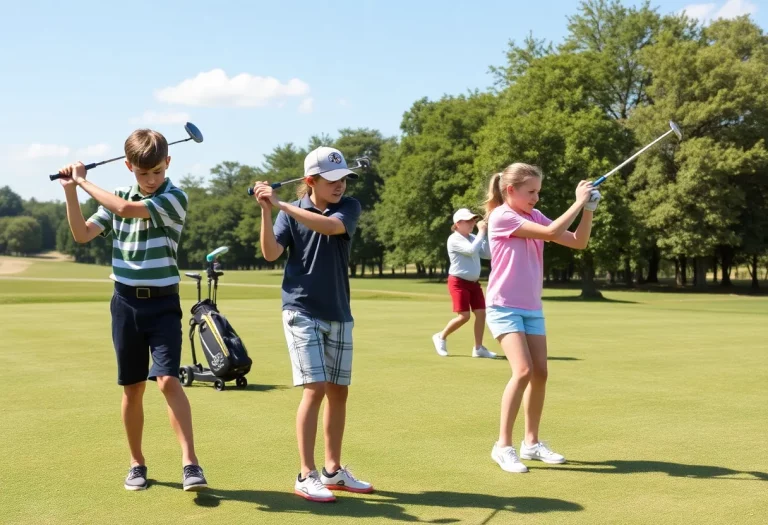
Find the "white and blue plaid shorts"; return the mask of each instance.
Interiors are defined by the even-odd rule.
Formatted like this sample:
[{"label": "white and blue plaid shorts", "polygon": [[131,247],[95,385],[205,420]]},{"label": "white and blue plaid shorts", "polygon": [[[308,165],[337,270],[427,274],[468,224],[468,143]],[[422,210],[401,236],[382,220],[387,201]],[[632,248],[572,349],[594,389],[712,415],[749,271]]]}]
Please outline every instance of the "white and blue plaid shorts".
[{"label": "white and blue plaid shorts", "polygon": [[294,386],[298,386],[318,382],[327,382],[346,386],[350,385],[353,348],[352,333],[354,322],[343,322],[318,320],[304,313],[291,310],[283,310],[284,330],[291,360]]}]

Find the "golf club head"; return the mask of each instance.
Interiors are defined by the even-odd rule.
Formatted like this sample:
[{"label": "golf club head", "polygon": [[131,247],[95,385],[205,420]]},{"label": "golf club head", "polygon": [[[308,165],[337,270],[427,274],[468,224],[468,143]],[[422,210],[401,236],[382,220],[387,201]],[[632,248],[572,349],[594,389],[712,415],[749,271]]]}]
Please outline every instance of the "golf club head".
[{"label": "golf club head", "polygon": [[356,160],[358,164],[358,167],[363,169],[366,170],[370,168],[371,164],[369,157],[365,156],[361,157],[356,159]]},{"label": "golf club head", "polygon": [[197,143],[203,143],[203,136],[199,129],[195,125],[188,121],[184,126],[185,131],[186,131],[191,139]]},{"label": "golf club head", "polygon": [[219,256],[224,254],[228,252],[229,248],[226,246],[222,246],[209,253],[206,257],[207,262],[212,262],[216,260]]},{"label": "golf club head", "polygon": [[679,140],[683,140],[683,135],[681,130],[679,126],[673,121],[669,121],[669,123],[670,127],[675,134],[678,138]]}]

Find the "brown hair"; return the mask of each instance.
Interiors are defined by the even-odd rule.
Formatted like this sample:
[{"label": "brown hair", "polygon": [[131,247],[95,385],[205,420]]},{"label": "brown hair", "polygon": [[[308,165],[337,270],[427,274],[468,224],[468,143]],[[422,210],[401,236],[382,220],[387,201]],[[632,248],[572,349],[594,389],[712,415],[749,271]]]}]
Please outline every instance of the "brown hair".
[{"label": "brown hair", "polygon": [[147,129],[137,129],[125,140],[124,149],[127,161],[133,165],[142,169],[150,169],[155,167],[167,158],[168,154],[168,145],[167,141],[163,135],[155,131]]},{"label": "brown hair", "polygon": [[[311,196],[312,192],[312,187],[306,182],[307,178],[306,176],[303,182],[298,186],[296,194],[299,199],[303,198],[306,194]],[[316,181],[318,176],[319,175],[315,175],[308,177]]]},{"label": "brown hair", "polygon": [[518,188],[528,180],[535,177],[543,179],[543,174],[541,170],[538,166],[522,163],[513,163],[503,171],[492,175],[489,184],[487,196],[484,203],[486,211],[485,219],[487,220],[493,210],[504,203],[504,196],[508,187]]}]

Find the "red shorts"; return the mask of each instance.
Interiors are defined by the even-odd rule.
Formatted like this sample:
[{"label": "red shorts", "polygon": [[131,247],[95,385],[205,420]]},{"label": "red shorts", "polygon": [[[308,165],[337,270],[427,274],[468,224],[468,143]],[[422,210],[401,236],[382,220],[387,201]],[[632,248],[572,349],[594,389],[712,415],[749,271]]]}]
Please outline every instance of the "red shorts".
[{"label": "red shorts", "polygon": [[447,284],[452,299],[454,312],[459,312],[472,311],[486,308],[483,291],[481,285],[477,282],[468,281],[455,276],[449,276]]}]

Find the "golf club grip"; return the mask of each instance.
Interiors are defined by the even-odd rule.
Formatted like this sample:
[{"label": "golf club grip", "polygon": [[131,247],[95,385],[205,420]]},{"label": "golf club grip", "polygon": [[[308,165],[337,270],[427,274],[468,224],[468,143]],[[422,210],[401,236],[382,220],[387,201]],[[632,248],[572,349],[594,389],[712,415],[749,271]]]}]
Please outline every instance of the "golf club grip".
[{"label": "golf club grip", "polygon": [[[61,174],[58,173],[56,174],[49,175],[49,179],[52,181],[62,178]],[[85,165],[85,170],[87,171],[99,165],[99,163],[92,163]]]},{"label": "golf club grip", "polygon": [[[276,189],[280,188],[282,185],[282,183],[278,182],[270,184],[270,188]],[[253,196],[254,195],[254,191],[253,187],[248,187],[247,192],[249,196]]]},{"label": "golf club grip", "polygon": [[596,180],[592,183],[593,187],[596,187],[602,184],[607,178],[606,176],[602,176]]}]

